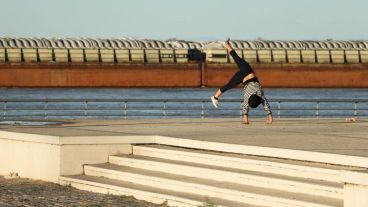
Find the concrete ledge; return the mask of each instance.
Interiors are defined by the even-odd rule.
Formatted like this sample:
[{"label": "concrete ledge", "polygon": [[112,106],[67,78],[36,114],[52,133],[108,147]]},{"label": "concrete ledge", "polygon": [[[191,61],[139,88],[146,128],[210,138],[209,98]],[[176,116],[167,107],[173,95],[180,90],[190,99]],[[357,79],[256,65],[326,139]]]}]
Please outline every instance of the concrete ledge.
[{"label": "concrete ledge", "polygon": [[[364,171],[344,171],[341,173],[343,182],[346,183],[360,185],[364,185],[368,187],[368,170]],[[368,199],[368,196],[367,197]]]},{"label": "concrete ledge", "polygon": [[0,131],[0,139],[6,139],[14,141],[18,141],[35,143],[52,144],[59,144],[59,137],[55,136],[47,135],[31,134],[27,133],[11,132],[5,131]]},{"label": "concrete ledge", "polygon": [[[349,166],[368,168],[368,158],[362,157],[308,151],[243,145],[204,141],[161,136],[68,136],[64,137],[32,134],[0,131],[0,144],[2,149],[0,152],[0,174],[5,175],[11,172],[17,172],[21,177],[25,177],[44,180],[48,181],[57,182],[59,175],[66,175],[79,174],[83,173],[83,164],[94,164],[107,162],[109,155],[122,154],[128,154],[132,153],[132,144],[158,144],[197,149],[262,156],[289,159]],[[358,182],[360,178],[356,182],[348,181],[351,183],[356,183],[368,185],[368,183]],[[348,175],[349,178],[357,176]]]},{"label": "concrete ledge", "polygon": [[368,171],[343,171],[342,173],[342,177],[344,184],[344,207],[353,207],[368,206]]},{"label": "concrete ledge", "polygon": [[155,143],[155,136],[151,136],[147,135],[149,136],[79,136],[71,137],[73,136],[64,137],[60,137],[59,140],[59,144],[62,145],[77,145],[86,144],[84,145],[98,144],[102,145],[107,144],[142,144]]},{"label": "concrete ledge", "polygon": [[233,144],[213,142],[186,139],[174,138],[162,136],[156,136],[156,143],[159,144],[198,149],[209,150],[224,152],[244,154],[251,155],[271,157],[290,159],[304,161],[324,163],[339,165],[349,166],[360,167],[368,168],[368,158],[364,157],[334,154],[308,151],[287,149],[256,146],[252,146]]},{"label": "concrete ledge", "polygon": [[69,136],[65,137],[46,135],[33,134],[16,132],[0,131],[0,139],[7,139],[15,141],[19,141],[37,143],[49,144],[62,145],[70,145],[93,144],[120,144],[125,143],[130,144],[135,143],[133,144],[148,143],[155,143],[155,136]]},{"label": "concrete ledge", "polygon": [[90,137],[86,136],[76,137],[65,137],[42,135],[0,131],[0,145],[2,150],[0,152],[0,175],[6,175],[12,172],[16,172],[22,177],[45,180],[57,183],[60,175],[66,175],[83,174],[83,164],[94,164],[108,162],[108,155],[123,154],[128,154],[132,153],[132,148],[131,144],[144,143],[154,143],[156,137],[152,136],[100,136]]}]

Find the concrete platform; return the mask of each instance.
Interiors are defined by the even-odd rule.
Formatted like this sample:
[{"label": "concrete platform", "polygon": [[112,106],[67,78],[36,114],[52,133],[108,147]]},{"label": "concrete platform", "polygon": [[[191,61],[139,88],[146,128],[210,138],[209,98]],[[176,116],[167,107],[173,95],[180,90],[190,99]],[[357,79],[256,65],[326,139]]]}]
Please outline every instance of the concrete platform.
[{"label": "concrete platform", "polygon": [[[368,163],[368,138],[367,134],[368,120],[360,120],[352,122],[343,119],[276,119],[273,125],[266,125],[263,119],[251,119],[251,125],[243,125],[238,117],[230,119],[158,119],[136,120],[88,120],[62,121],[58,124],[41,126],[0,125],[0,174],[15,173],[20,176],[56,182],[91,191],[137,196],[148,201],[159,203],[168,200],[170,205],[187,206],[196,206],[209,197],[221,206],[242,206],[246,205],[291,207],[292,206],[345,207],[368,206],[368,200],[361,200],[368,195],[367,173]],[[226,194],[225,200],[216,200],[215,197]],[[173,190],[181,194],[170,194],[168,190]],[[130,185],[127,181],[135,183]],[[239,203],[226,203],[230,201]]]},{"label": "concrete platform", "polygon": [[276,119],[272,125],[265,125],[263,119],[251,119],[251,125],[242,125],[240,118],[212,119],[204,118],[206,119],[169,119],[125,120],[81,120],[69,121],[57,126],[18,126],[0,125],[0,130],[6,131],[65,137],[96,136],[120,136],[155,135],[193,140],[225,143],[230,144],[266,147],[326,153],[364,157],[368,157],[368,120],[359,120],[356,122],[347,122],[344,118],[338,119]]}]

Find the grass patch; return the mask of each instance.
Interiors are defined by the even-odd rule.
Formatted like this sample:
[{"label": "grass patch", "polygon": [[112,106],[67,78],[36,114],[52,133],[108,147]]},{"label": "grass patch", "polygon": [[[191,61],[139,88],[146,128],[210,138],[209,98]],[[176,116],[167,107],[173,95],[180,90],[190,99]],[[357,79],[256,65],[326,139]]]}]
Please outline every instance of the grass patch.
[{"label": "grass patch", "polygon": [[209,202],[206,202],[204,203],[200,206],[197,207],[216,207],[218,206],[214,204]]}]

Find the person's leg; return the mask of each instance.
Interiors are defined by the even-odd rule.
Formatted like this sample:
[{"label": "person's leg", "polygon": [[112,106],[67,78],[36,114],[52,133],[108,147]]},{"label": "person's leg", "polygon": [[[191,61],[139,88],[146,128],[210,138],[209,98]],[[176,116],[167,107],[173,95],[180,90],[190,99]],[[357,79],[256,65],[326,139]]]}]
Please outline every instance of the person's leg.
[{"label": "person's leg", "polygon": [[235,51],[230,44],[231,43],[226,42],[225,44],[225,48],[226,48],[228,52],[234,60],[234,61],[237,65],[239,69],[240,70],[247,71],[249,73],[253,73],[253,69],[251,67],[248,62],[246,62],[242,57],[241,59]]},{"label": "person's leg", "polygon": [[214,95],[215,98],[219,98],[222,94],[221,90],[219,88]]},{"label": "person's leg", "polygon": [[215,94],[211,98],[213,104],[217,109],[218,105],[218,99],[222,94],[228,90],[233,88],[235,87],[242,82],[243,76],[242,76],[240,71],[236,72],[238,73],[235,73],[228,83],[224,86],[217,90]]},{"label": "person's leg", "polygon": [[219,88],[214,95],[214,96],[211,97],[211,100],[215,108],[218,108],[219,103],[218,100],[219,98],[222,94],[221,90]]}]

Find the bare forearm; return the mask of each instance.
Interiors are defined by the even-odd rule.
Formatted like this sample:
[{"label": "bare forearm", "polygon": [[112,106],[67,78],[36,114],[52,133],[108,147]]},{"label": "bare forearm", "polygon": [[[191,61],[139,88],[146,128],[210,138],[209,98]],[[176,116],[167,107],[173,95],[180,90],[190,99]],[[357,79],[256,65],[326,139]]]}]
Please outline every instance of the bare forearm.
[{"label": "bare forearm", "polygon": [[268,114],[266,122],[266,124],[272,124],[273,120],[272,114]]},{"label": "bare forearm", "polygon": [[245,114],[243,116],[243,124],[249,124],[248,116],[249,115]]}]

